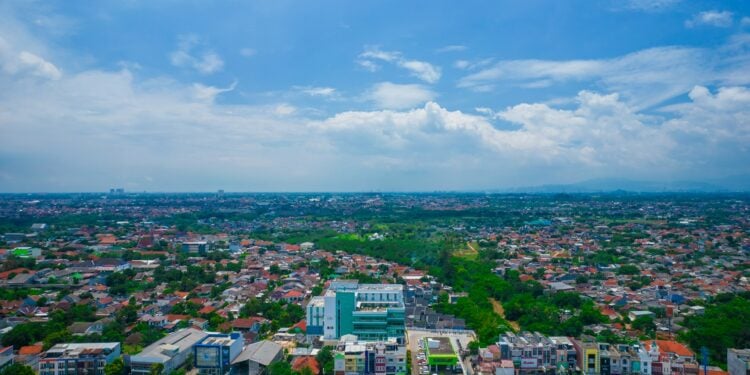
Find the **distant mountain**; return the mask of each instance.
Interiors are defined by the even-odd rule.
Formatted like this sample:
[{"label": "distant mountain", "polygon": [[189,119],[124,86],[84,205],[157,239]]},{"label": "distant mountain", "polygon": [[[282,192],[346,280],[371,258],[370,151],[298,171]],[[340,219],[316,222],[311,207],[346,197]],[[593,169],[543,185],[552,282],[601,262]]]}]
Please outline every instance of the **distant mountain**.
[{"label": "distant mountain", "polygon": [[658,192],[750,192],[750,175],[736,175],[718,179],[714,179],[702,182],[698,181],[643,181],[623,179],[593,179],[570,184],[555,184],[516,188],[504,190],[504,192],[523,193],[589,193],[622,191],[631,192],[647,192],[651,193]]}]

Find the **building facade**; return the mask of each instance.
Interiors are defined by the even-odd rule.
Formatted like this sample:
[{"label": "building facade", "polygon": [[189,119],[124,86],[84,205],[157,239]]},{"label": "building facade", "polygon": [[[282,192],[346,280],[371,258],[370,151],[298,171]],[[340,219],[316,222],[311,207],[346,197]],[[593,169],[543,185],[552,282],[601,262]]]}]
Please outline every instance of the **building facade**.
[{"label": "building facade", "polygon": [[210,334],[193,346],[194,367],[198,369],[200,375],[221,375],[229,373],[232,361],[242,352],[243,348],[244,339],[240,333],[234,332],[230,334]]},{"label": "building facade", "polygon": [[361,341],[386,341],[392,337],[402,342],[404,335],[405,308],[403,293],[403,286],[398,284],[360,284],[356,281],[343,280],[333,282],[323,296],[314,298],[307,307],[307,325],[308,335],[322,335],[325,340],[336,340],[346,335],[356,335]]},{"label": "building facade", "polygon": [[115,359],[120,357],[121,349],[120,343],[69,343],[57,344],[42,354],[39,360],[39,375],[99,375],[104,374],[104,367]]},{"label": "building facade", "polygon": [[365,341],[357,341],[355,336],[348,335],[338,344],[334,352],[334,375],[397,375],[406,374],[406,347],[395,340],[377,342]]}]

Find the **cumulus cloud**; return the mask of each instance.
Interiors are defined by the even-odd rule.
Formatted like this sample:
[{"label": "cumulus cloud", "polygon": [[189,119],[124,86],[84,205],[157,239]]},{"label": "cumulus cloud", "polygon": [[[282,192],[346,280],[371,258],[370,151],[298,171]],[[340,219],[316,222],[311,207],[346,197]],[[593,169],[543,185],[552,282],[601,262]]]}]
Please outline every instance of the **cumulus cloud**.
[{"label": "cumulus cloud", "polygon": [[224,67],[224,62],[220,56],[215,52],[209,49],[204,49],[196,54],[194,50],[201,45],[201,41],[199,37],[190,33],[189,35],[181,35],[179,38],[177,49],[170,54],[170,60],[172,64],[177,67],[185,67],[194,69],[203,74],[211,74],[219,71]]},{"label": "cumulus cloud", "polygon": [[731,27],[733,23],[733,13],[728,11],[722,11],[713,10],[709,11],[706,11],[696,14],[690,19],[685,21],[685,27],[692,28],[699,26],[711,26],[724,28]]},{"label": "cumulus cloud", "polygon": [[376,103],[379,108],[396,109],[410,108],[432,100],[436,97],[436,94],[423,85],[417,84],[397,84],[389,82],[382,82],[374,85],[371,89],[367,96],[371,100]]},{"label": "cumulus cloud", "polygon": [[380,68],[376,61],[391,63],[409,71],[411,75],[427,83],[436,83],[441,77],[442,73],[440,68],[434,65],[424,61],[410,59],[404,58],[400,52],[394,51],[383,51],[376,47],[365,47],[365,51],[361,53],[358,57],[357,63],[365,69],[374,72]]}]

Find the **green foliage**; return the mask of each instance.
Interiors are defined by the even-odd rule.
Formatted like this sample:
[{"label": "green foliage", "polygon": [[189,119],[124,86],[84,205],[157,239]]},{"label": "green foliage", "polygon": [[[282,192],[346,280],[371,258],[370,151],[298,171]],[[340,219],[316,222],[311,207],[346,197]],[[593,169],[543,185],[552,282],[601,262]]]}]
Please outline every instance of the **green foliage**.
[{"label": "green foliage", "polygon": [[240,310],[240,317],[259,316],[263,316],[272,320],[271,329],[276,330],[282,327],[287,327],[296,323],[305,317],[305,311],[299,305],[293,304],[288,304],[282,301],[276,302],[265,301],[255,298],[251,298]]},{"label": "green foliage", "polygon": [[269,375],[292,375],[292,371],[291,366],[288,362],[284,361],[280,361],[272,364],[267,368]]},{"label": "green foliage", "polygon": [[635,275],[640,274],[640,270],[637,266],[630,264],[627,264],[620,266],[617,271],[617,274],[622,275]]},{"label": "green foliage", "polygon": [[689,329],[683,337],[696,352],[700,350],[700,347],[705,346],[709,349],[710,356],[712,363],[724,364],[726,357],[726,348],[746,348],[750,346],[750,321],[750,300],[747,295],[720,295],[715,298],[715,302],[707,307],[703,315],[689,316],[683,324]]},{"label": "green foliage", "polygon": [[650,337],[654,334],[656,327],[652,317],[648,316],[640,316],[631,323],[631,328],[642,331],[646,335]]},{"label": "green foliage", "polygon": [[325,346],[321,348],[316,357],[317,360],[320,365],[321,370],[326,374],[333,374],[334,364],[333,351],[333,347],[329,346]]},{"label": "green foliage", "polygon": [[0,371],[0,375],[35,375],[35,371],[29,366],[22,364],[18,363],[14,363],[4,368]]},{"label": "green foliage", "polygon": [[123,360],[120,358],[116,358],[113,362],[106,365],[104,369],[104,371],[105,375],[123,375],[125,374],[125,370]]}]

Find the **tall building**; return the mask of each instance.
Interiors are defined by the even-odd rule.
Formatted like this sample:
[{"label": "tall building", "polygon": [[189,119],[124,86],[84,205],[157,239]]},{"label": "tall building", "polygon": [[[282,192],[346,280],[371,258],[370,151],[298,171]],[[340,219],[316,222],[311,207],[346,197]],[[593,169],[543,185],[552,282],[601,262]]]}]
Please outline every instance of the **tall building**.
[{"label": "tall building", "polygon": [[39,360],[39,375],[75,375],[104,374],[104,367],[120,356],[121,348],[119,343],[114,342],[110,343],[68,343],[56,344],[44,353],[42,355]]},{"label": "tall building", "polygon": [[244,339],[240,333],[234,332],[230,334],[210,334],[193,346],[194,358],[194,366],[199,370],[199,374],[204,375],[221,375],[229,373],[232,361],[242,352],[243,348]]},{"label": "tall building", "polygon": [[731,349],[731,348],[727,350],[727,361],[728,371],[730,375],[750,375],[750,349]]},{"label": "tall building", "polygon": [[361,341],[383,341],[394,338],[400,341],[404,340],[404,316],[405,310],[403,294],[403,286],[399,284],[360,284],[356,281],[343,280],[333,282],[322,298],[314,298],[308,306],[307,311],[307,325],[308,333],[312,335],[322,335],[325,340],[335,340],[349,334],[356,335]]}]

